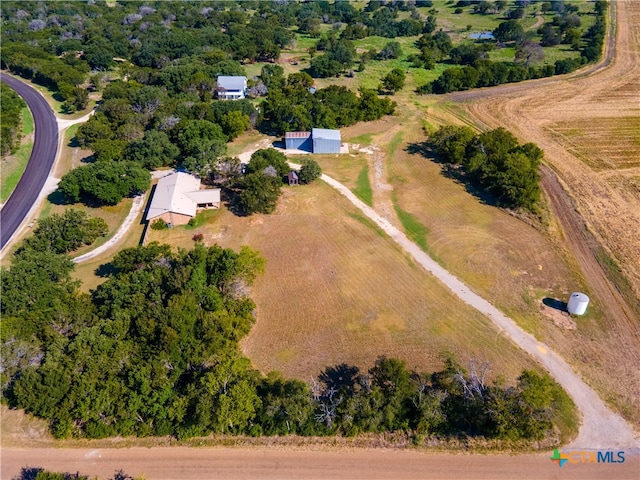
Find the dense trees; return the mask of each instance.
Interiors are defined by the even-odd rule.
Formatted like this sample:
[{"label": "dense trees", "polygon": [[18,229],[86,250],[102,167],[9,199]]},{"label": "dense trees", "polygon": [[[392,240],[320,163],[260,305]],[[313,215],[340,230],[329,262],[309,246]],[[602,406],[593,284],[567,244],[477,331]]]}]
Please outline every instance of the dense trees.
[{"label": "dense trees", "polygon": [[444,126],[430,136],[429,142],[436,153],[448,162],[462,165],[470,179],[496,196],[497,199],[503,206],[535,210],[540,195],[538,167],[544,153],[534,144],[530,143],[519,145],[515,137],[505,129],[501,128],[483,133],[477,136],[467,127]]},{"label": "dense trees", "polygon": [[365,121],[374,120],[394,112],[396,104],[388,99],[378,97],[377,92],[373,90],[361,89],[359,97],[346,87],[338,86],[330,86],[323,89],[319,89],[313,94],[307,90],[313,80],[306,74],[291,74],[287,81],[287,85],[281,90],[271,89],[262,105],[263,122],[261,128],[271,133],[281,134],[287,131],[302,131],[309,130],[313,127],[324,128],[337,128],[354,124],[359,121]]},{"label": "dense trees", "polygon": [[100,236],[105,236],[109,228],[103,218],[89,218],[85,212],[68,208],[63,214],[54,214],[38,221],[38,226],[34,231],[34,235],[25,240],[22,248],[33,249],[38,251],[49,252],[53,254],[62,254],[71,252],[83,245],[90,245]]},{"label": "dense trees", "polygon": [[149,188],[150,182],[150,174],[137,164],[130,162],[106,162],[98,162],[74,169],[63,176],[58,186],[59,191],[71,202],[77,202],[83,199],[88,202],[103,205],[116,205],[122,198],[133,196],[143,192]]},{"label": "dense trees", "polygon": [[[484,436],[490,438],[541,439],[559,422],[573,422],[572,402],[553,380],[525,370],[512,387],[485,383],[485,366],[472,361],[468,371],[447,356],[443,371],[428,373],[411,371],[403,361],[381,356],[365,374],[354,366],[344,364],[328,367],[309,385],[298,380],[287,380],[275,372],[263,378],[239,352],[238,343],[252,327],[255,304],[246,296],[247,288],[264,269],[264,259],[246,246],[237,251],[197,243],[194,249],[176,251],[157,243],[121,251],[114,257],[109,278],[89,295],[78,293],[78,284],[69,278],[73,265],[66,255],[52,252],[46,242],[37,241],[16,251],[11,269],[2,273],[2,391],[8,403],[48,420],[56,437],[81,436],[96,438],[119,435],[172,435],[183,438],[214,432],[232,434],[354,435],[364,432],[404,431],[411,434]],[[47,237],[45,229],[38,228],[34,235]]]},{"label": "dense trees", "polygon": [[14,151],[20,139],[20,129],[22,118],[22,110],[26,105],[24,101],[10,88],[4,83],[0,83],[0,155],[4,156]]}]

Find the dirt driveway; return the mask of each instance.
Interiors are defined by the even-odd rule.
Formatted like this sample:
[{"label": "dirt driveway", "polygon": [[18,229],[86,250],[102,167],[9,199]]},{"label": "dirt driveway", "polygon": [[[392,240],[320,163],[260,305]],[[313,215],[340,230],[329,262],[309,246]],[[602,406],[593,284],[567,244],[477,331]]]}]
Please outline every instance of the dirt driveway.
[{"label": "dirt driveway", "polygon": [[596,479],[637,480],[640,470],[640,456],[625,454],[625,462],[621,464],[567,464],[561,468],[549,459],[550,453],[512,456],[506,455],[430,454],[415,451],[387,450],[320,451],[265,449],[193,448],[176,447],[170,448],[90,449],[40,449],[30,450],[2,449],[1,479],[12,479],[24,465],[43,467],[55,471],[78,472],[103,479],[122,469],[131,476],[143,475],[147,480],[166,479],[180,480],[213,479],[271,479],[275,480],[340,479],[472,479],[477,480],[546,479],[581,480]]}]

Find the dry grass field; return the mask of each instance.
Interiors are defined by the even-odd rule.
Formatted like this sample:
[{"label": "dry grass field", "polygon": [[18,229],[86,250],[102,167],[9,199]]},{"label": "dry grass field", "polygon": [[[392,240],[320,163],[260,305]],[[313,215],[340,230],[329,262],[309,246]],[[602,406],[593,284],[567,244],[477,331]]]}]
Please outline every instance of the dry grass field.
[{"label": "dry grass field", "polygon": [[[640,375],[636,366],[640,363],[640,250],[640,167],[638,163],[638,121],[640,117],[640,85],[637,80],[640,74],[640,2],[617,2],[615,55],[611,64],[588,76],[580,73],[570,77],[450,96],[461,104],[453,110],[444,102],[442,108],[484,128],[507,127],[523,141],[533,141],[545,151],[545,161],[555,174],[544,173],[543,184],[559,221],[555,225],[555,242],[564,249],[567,260],[578,267],[597,311],[586,321],[579,318],[577,331],[545,331],[542,338],[569,360],[598,390],[602,397],[611,401],[636,424],[640,425]],[[515,250],[525,258],[528,252]]]},{"label": "dry grass field", "polygon": [[532,368],[533,362],[499,334],[485,318],[456,299],[432,277],[410,261],[393,242],[378,231],[342,197],[327,185],[319,182],[310,186],[286,188],[275,213],[267,216],[236,217],[225,209],[219,210],[204,226],[194,229],[179,227],[166,231],[152,231],[149,239],[186,247],[193,244],[191,236],[203,232],[207,244],[215,243],[234,248],[246,244],[260,251],[267,260],[266,273],[258,278],[251,293],[257,305],[257,322],[243,344],[244,351],[261,371],[280,370],[286,375],[307,379],[327,366],[345,362],[368,368],[380,354],[405,359],[409,366],[426,371],[442,367],[440,355],[443,351],[452,351],[463,363],[473,356],[491,361],[492,375],[502,375],[511,382],[523,367]]}]

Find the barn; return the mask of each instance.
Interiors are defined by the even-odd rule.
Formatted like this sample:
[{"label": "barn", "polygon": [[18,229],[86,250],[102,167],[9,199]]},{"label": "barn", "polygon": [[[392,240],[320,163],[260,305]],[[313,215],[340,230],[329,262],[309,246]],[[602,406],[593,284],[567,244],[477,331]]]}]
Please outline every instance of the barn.
[{"label": "barn", "polygon": [[317,153],[321,154],[326,153],[340,153],[341,141],[341,134],[339,130],[322,129],[318,128],[313,128],[311,133],[313,148],[313,153]]},{"label": "barn", "polygon": [[312,147],[311,136],[311,132],[304,132],[297,131],[293,132],[285,132],[285,148],[289,150],[294,149],[300,150],[311,151]]}]

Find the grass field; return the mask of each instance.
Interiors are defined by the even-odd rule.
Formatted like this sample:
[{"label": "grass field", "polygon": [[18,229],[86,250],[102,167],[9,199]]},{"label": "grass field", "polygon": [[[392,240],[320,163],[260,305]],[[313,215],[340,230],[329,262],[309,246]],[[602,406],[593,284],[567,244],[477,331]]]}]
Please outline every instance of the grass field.
[{"label": "grass field", "polygon": [[484,357],[492,362],[492,375],[502,374],[509,380],[524,366],[532,366],[531,361],[496,332],[486,319],[451,296],[440,284],[409,260],[397,247],[338,194],[320,181],[310,186],[286,188],[275,213],[267,216],[236,217],[223,207],[205,226],[191,230],[180,227],[164,231],[152,231],[149,238],[184,248],[194,244],[191,238],[195,233],[203,233],[207,244],[217,243],[234,248],[246,244],[260,251],[267,260],[266,273],[257,280],[251,294],[257,305],[257,323],[243,343],[244,351],[261,371],[279,370],[288,375],[306,379],[328,365],[345,362],[368,368],[378,355],[398,356],[419,369],[438,368],[441,364],[440,353],[449,349],[463,361],[471,357]]},{"label": "grass field", "polygon": [[21,143],[15,153],[3,159],[0,170],[0,202],[5,202],[9,197],[15,188],[21,177],[26,167],[31,154],[33,143],[34,122],[30,111],[26,106],[21,111],[22,117],[22,136]]},{"label": "grass field", "polygon": [[356,188],[353,189],[353,193],[365,203],[370,206],[374,205],[373,204],[373,193],[370,182],[369,177],[369,168],[365,166],[358,175],[356,183]]}]

